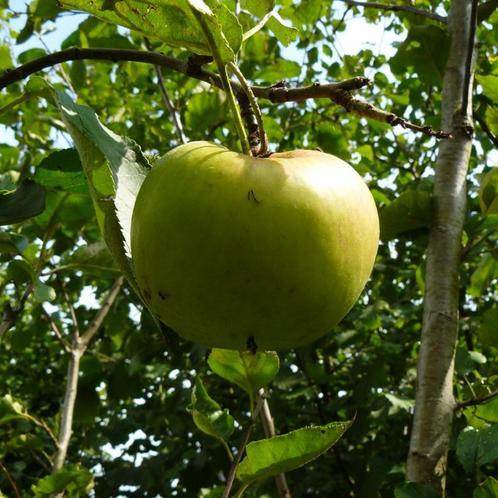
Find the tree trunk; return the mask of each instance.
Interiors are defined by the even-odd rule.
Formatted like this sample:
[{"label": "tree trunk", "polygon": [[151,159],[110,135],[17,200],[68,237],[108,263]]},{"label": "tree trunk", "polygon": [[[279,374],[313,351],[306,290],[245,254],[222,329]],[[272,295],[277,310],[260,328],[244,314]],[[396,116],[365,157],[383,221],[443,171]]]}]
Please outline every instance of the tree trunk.
[{"label": "tree trunk", "polygon": [[444,76],[442,99],[442,129],[452,131],[453,139],[441,141],[436,167],[434,190],[434,220],[430,233],[427,258],[423,326],[418,364],[418,373],[416,401],[407,466],[407,480],[431,485],[444,497],[444,493],[448,446],[455,403],[453,389],[454,358],[458,332],[458,304],[461,239],[466,207],[466,178],[471,148],[472,127],[470,118],[472,97],[469,88],[467,108],[462,110],[462,97],[464,93],[466,60],[470,37],[472,0],[453,0],[449,16],[448,28],[451,39],[449,57]]}]

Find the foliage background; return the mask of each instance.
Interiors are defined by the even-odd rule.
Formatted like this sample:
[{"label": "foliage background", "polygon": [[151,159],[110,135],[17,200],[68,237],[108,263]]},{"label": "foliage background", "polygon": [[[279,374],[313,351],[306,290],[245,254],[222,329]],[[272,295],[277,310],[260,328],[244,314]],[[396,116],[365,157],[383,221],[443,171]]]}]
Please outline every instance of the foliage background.
[{"label": "foliage background", "polygon": [[[273,150],[319,147],[352,163],[368,182],[382,215],[382,242],[372,278],[360,301],[336,330],[307,348],[280,353],[281,369],[270,390],[270,404],[279,434],[307,425],[356,418],[352,427],[329,453],[287,476],[293,496],[414,497],[403,482],[414,398],[416,363],[421,330],[425,251],[432,207],[430,198],[437,141],[350,114],[326,100],[278,105],[260,101]],[[73,304],[78,326],[84,330],[95,316],[95,309],[118,275],[100,234],[77,154],[72,150],[56,155],[53,151],[73,148],[56,108],[45,99],[26,92],[26,83],[15,83],[0,94],[0,189],[9,191],[29,177],[44,188],[46,210],[25,222],[4,227],[0,233],[0,287],[5,319],[29,286],[34,286],[23,312],[0,343],[0,396],[10,395],[21,401],[32,416],[58,431],[68,359],[47,320],[47,313],[67,335],[75,325],[69,304]],[[93,471],[96,496],[210,496],[206,490],[221,484],[229,464],[219,442],[199,433],[187,411],[194,379],[201,375],[210,394],[244,426],[248,409],[246,394],[209,372],[206,361],[207,350],[169,333],[161,334],[129,288],[124,288],[82,361],[74,428],[68,460]],[[363,94],[372,103],[411,120],[438,127],[442,79],[449,42],[443,25],[413,14],[359,8],[343,1],[275,1],[282,17],[298,29],[299,35],[287,48],[266,28],[245,43],[239,56],[240,69],[253,84],[270,85],[280,80],[299,85],[366,75],[374,82]],[[455,392],[459,400],[485,395],[498,387],[496,218],[482,216],[478,201],[479,174],[495,165],[498,128],[497,11],[479,25],[479,52],[475,101],[476,132],[468,182],[468,212],[462,244],[460,334],[456,363]],[[117,133],[133,138],[148,155],[161,154],[177,144],[174,127],[160,94],[153,68],[145,64],[80,61],[61,65],[48,73],[50,80],[96,111],[102,122]],[[486,477],[498,473],[498,400],[456,411],[447,476],[448,497],[468,498]],[[189,140],[208,139],[237,149],[237,140],[222,92],[181,74],[166,72],[164,81],[179,111]],[[50,473],[50,455],[55,451],[47,431],[28,418],[6,419],[0,406],[0,460],[24,496],[32,496],[31,486]],[[0,71],[39,57],[45,49],[14,50],[14,45],[58,30],[72,14],[59,9],[54,0],[22,2],[0,0]],[[88,16],[60,46],[144,48],[144,38]],[[337,46],[337,34],[348,30],[352,19],[359,17],[380,28],[393,43],[389,50],[376,51],[377,40],[350,56]],[[251,1],[242,2],[241,23],[248,29],[260,14]],[[450,3],[419,0],[416,6],[445,15]],[[253,496],[277,496],[272,479],[251,491]],[[184,59],[189,54],[151,40],[154,49]],[[11,497],[12,489],[5,472],[0,472],[0,491]],[[265,12],[273,7],[274,1],[257,2]],[[8,103],[29,95],[22,104],[6,109]],[[239,426],[231,440],[236,448],[242,431]],[[254,437],[264,437],[259,426]]]}]

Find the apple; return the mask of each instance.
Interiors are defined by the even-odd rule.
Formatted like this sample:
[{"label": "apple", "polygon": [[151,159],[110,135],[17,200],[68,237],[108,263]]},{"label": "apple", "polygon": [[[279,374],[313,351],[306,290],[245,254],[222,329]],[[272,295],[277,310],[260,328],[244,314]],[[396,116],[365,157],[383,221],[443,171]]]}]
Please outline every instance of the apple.
[{"label": "apple", "polygon": [[363,180],[349,164],[334,156],[310,149],[271,154],[268,158],[250,157],[209,142],[198,141],[176,147],[157,161],[141,186],[133,212],[131,234],[132,262],[137,281],[148,306],[156,316],[183,337],[209,347],[241,350],[246,349],[277,350],[297,347],[311,342],[330,331],[346,315],[360,295],[371,272],[378,247],[379,231],[378,213],[373,198]]}]

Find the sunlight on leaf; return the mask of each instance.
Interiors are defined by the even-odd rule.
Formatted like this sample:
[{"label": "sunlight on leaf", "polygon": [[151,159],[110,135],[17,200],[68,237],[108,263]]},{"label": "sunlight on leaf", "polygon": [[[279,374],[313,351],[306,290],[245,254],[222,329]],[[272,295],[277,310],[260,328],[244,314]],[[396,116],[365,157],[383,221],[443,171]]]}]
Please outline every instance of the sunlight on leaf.
[{"label": "sunlight on leaf", "polygon": [[232,350],[218,349],[213,349],[208,358],[208,363],[212,371],[221,377],[229,381],[238,385],[252,396],[257,390],[269,384],[277,374],[279,369],[279,359],[277,353],[273,351],[252,353],[248,351],[242,352]]},{"label": "sunlight on leaf", "polygon": [[302,466],[316,458],[336,443],[350,426],[352,422],[335,422],[322,426],[301,428],[284,435],[275,436],[267,439],[250,442],[246,449],[246,456],[240,464],[237,471],[237,477],[244,482],[260,479],[291,471]]}]

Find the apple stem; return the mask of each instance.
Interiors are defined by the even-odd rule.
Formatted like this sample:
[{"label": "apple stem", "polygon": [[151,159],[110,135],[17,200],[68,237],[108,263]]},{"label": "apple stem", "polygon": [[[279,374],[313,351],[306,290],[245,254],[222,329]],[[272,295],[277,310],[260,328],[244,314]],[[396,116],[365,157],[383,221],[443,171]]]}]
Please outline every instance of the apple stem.
[{"label": "apple stem", "polygon": [[261,156],[265,156],[268,151],[268,140],[264,125],[262,113],[256,98],[251,88],[243,74],[235,63],[229,61],[228,65],[229,69],[233,72],[239,81],[241,87],[248,99],[257,121],[260,144],[256,155]]},{"label": "apple stem", "polygon": [[228,76],[227,65],[224,63],[212,34],[203,14],[194,8],[190,8],[196,18],[205,36],[215,62],[218,68],[223,88],[225,90],[234,121],[236,129],[241,145],[242,152],[247,155],[251,155],[250,147],[247,134],[243,124],[242,117],[236,101],[235,95]]}]

